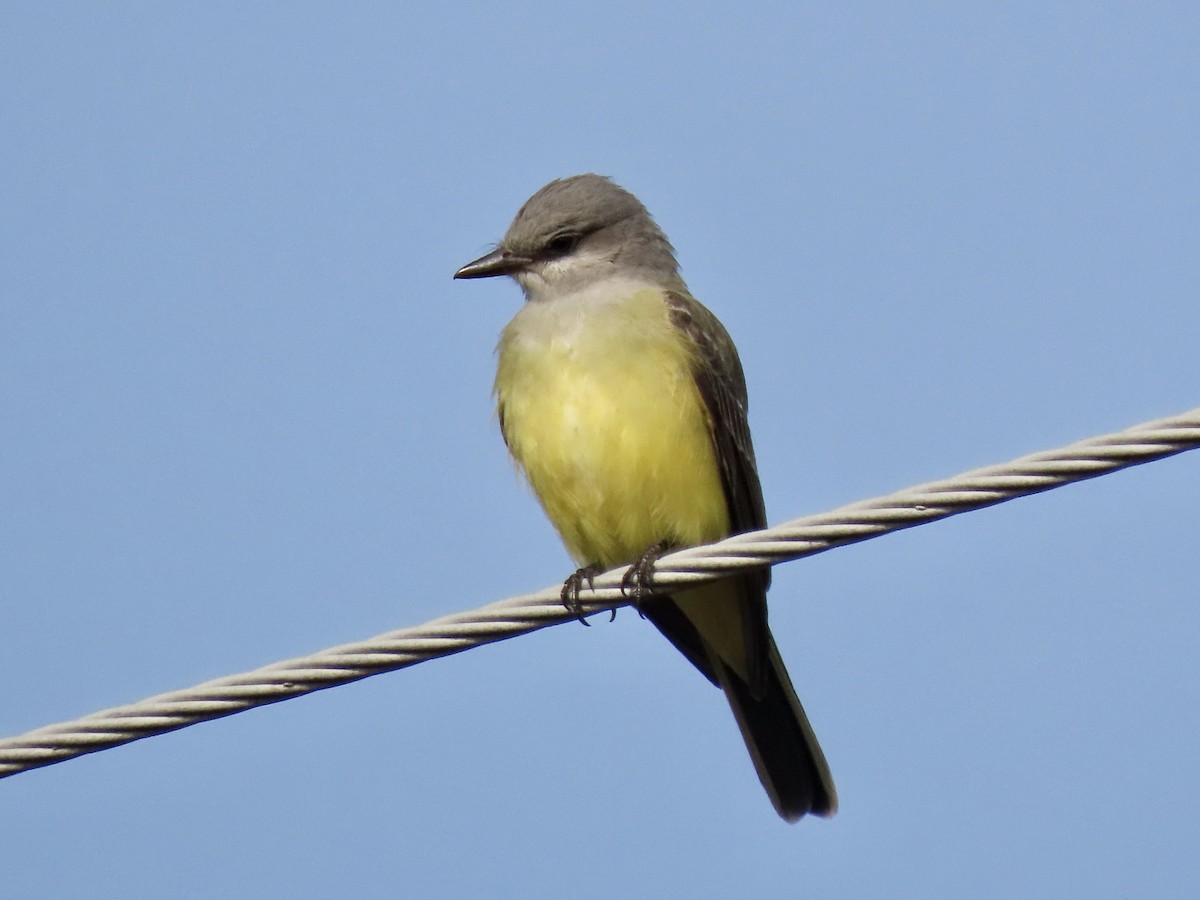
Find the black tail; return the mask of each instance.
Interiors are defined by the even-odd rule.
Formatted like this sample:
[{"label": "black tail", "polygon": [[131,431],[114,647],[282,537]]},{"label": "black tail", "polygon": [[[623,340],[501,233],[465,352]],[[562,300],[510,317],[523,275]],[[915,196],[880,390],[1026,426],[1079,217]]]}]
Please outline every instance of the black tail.
[{"label": "black tail", "polygon": [[770,639],[768,672],[764,691],[757,698],[739,676],[717,660],[713,660],[722,687],[736,719],[760,779],[777,811],[786,821],[794,822],[806,814],[831,817],[837,810],[837,795],[827,763],[772,639]]}]

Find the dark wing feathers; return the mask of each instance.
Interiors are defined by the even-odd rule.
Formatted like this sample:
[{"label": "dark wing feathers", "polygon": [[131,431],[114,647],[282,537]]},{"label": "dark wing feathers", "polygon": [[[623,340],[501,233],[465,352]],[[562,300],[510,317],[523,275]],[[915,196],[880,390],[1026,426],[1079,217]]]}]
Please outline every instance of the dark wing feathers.
[{"label": "dark wing feathers", "polygon": [[[768,629],[765,595],[771,576],[768,568],[735,579],[748,655],[752,662],[747,683],[718,659],[701,666],[696,657],[705,653],[702,639],[678,606],[665,602],[675,615],[650,616],[663,633],[710,678],[714,676],[725,692],[759,776],[779,815],[791,822],[806,814],[832,815],[837,807],[836,791],[827,764]],[[697,354],[692,372],[708,412],[733,534],[766,527],[765,510],[749,432],[744,374],[733,343],[715,316],[690,296],[672,291],[666,297],[672,322],[690,338]]]},{"label": "dark wing feathers", "polygon": [[686,334],[696,349],[698,357],[693,373],[698,389],[707,408],[723,480],[733,534],[766,527],[766,516],[761,487],[756,467],[747,414],[747,392],[743,370],[733,342],[717,318],[694,298],[682,293],[668,292],[666,298],[672,323]]},{"label": "dark wing feathers", "polygon": [[[693,377],[707,411],[733,534],[766,527],[766,514],[749,431],[745,377],[734,344],[721,323],[708,309],[686,293],[671,291],[665,293],[670,319],[694,346]],[[757,696],[766,686],[770,642],[765,595],[771,579],[769,567],[736,578],[751,669],[748,688]],[[702,642],[691,624],[672,603],[670,611],[645,611],[660,630],[711,680],[717,681]]]}]

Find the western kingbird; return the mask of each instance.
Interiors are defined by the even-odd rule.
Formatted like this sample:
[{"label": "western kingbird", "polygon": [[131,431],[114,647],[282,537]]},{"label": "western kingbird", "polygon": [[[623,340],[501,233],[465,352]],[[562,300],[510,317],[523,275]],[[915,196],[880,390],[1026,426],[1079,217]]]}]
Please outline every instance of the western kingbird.
[{"label": "western kingbird", "polygon": [[[580,569],[564,586],[564,600],[577,599],[582,578],[628,563],[635,588],[645,584],[653,560],[665,549],[695,545],[766,526],[765,510],[748,427],[746,383],[735,346],[718,319],[692,296],[680,275],[671,243],[634,195],[603,176],[586,174],[549,182],[523,205],[496,250],[458,269],[454,278],[513,277],[527,300],[501,334],[494,388],[503,438]],[[759,776],[780,816],[792,822],[809,813],[828,817],[836,811],[836,795],[829,769],[768,629],[766,597],[771,571],[765,569],[639,603],[639,610],[727,697]]]}]

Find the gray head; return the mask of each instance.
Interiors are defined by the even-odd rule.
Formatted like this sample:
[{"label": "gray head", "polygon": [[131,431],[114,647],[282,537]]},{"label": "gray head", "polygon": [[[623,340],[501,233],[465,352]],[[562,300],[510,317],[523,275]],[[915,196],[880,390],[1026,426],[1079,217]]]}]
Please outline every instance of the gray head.
[{"label": "gray head", "polygon": [[674,288],[682,285],[671,245],[638,199],[605,176],[585,174],[550,182],[534,194],[521,208],[496,250],[464,266],[455,274],[455,278],[473,278],[509,275],[519,282],[529,300],[548,299],[613,277],[637,279]]}]

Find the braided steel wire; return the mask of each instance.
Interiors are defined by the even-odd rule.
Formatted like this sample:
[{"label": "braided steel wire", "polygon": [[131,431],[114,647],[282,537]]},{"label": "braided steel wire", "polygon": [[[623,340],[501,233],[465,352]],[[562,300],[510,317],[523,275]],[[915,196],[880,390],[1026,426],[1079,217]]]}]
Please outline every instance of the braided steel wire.
[{"label": "braided steel wire", "polygon": [[[414,626],[178,690],[0,740],[0,778],[172,730],[416,664],[574,619],[562,604],[557,586]],[[705,545],[674,552],[655,562],[653,583],[656,592],[712,580],[739,570],[791,560],[1155,460],[1200,447],[1200,407],[1186,413],[937,481]],[[584,591],[579,604],[587,615],[626,604],[620,588],[624,568],[595,577],[594,590]]]}]

